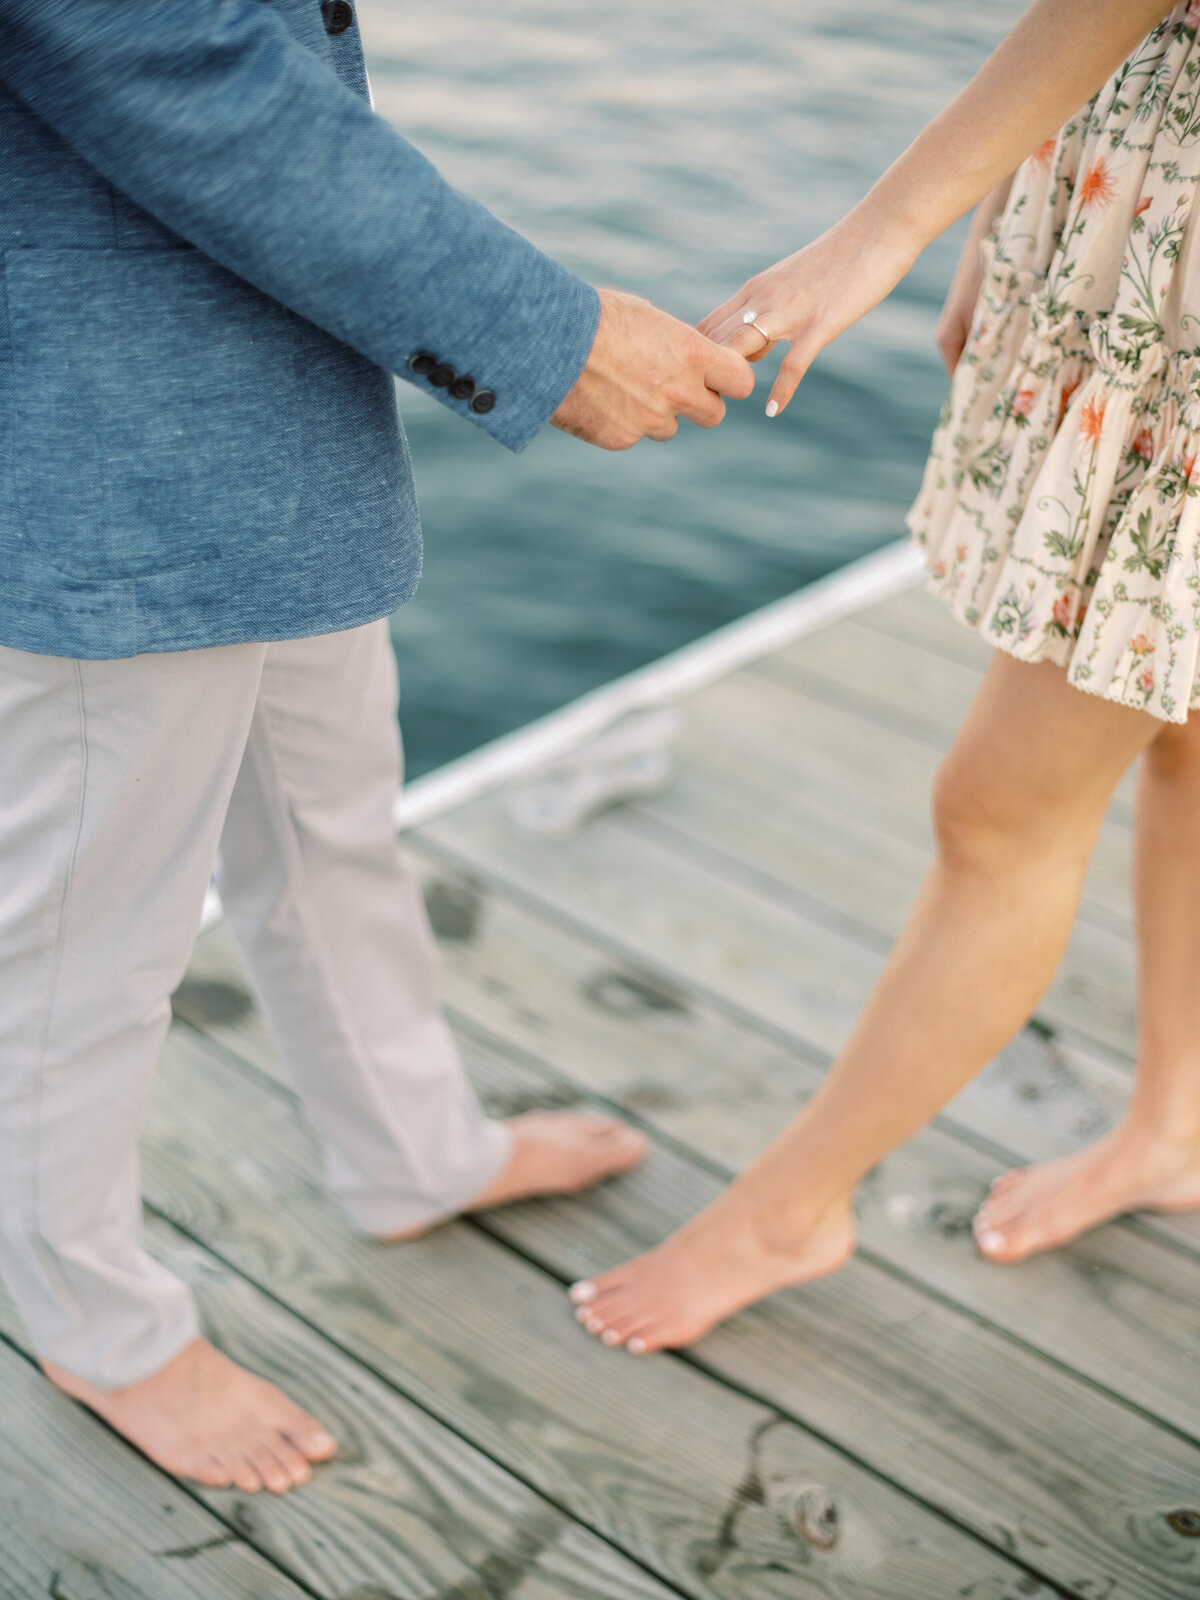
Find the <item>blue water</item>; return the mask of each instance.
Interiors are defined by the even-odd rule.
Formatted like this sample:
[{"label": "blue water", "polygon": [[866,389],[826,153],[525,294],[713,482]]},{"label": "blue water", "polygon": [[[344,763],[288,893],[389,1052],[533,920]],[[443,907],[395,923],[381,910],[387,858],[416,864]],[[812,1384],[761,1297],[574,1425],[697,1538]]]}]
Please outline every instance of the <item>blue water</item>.
[{"label": "blue water", "polygon": [[[974,70],[1020,12],[1017,0],[985,5],[769,0],[736,5],[705,0],[615,0],[587,7],[564,0],[359,0],[377,106],[457,184],[589,279],[645,293],[683,318],[696,320],[759,268],[812,238],[847,208]],[[417,598],[394,618],[410,774],[421,773],[901,535],[945,384],[930,334],[961,240],[961,227],[934,245],[888,301],[818,360],[788,412],[771,423],[761,413],[769,380],[713,434],[685,426],[675,441],[613,456],[548,430],[518,458],[404,384],[400,393],[417,469],[426,534],[426,572]]]}]

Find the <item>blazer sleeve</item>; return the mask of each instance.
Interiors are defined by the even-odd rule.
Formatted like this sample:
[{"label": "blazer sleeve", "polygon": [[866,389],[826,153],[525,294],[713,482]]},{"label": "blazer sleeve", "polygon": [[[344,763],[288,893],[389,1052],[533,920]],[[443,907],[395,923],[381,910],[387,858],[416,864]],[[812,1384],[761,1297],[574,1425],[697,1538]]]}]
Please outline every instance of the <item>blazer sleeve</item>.
[{"label": "blazer sleeve", "polygon": [[430,389],[407,365],[420,351],[430,353],[496,396],[492,410],[480,415],[437,388],[431,391],[513,450],[521,449],[547,421],[586,363],[600,314],[596,291],[444,181],[425,158],[336,76],[330,65],[288,33],[278,13],[260,0],[0,0],[0,80],[119,190],[216,261],[385,368]]}]

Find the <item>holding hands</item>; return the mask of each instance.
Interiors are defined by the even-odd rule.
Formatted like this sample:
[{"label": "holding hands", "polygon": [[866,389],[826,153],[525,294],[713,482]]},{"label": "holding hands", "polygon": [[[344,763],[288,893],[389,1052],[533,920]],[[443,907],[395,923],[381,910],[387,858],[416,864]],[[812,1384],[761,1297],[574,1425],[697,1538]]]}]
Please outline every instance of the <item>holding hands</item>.
[{"label": "holding hands", "polygon": [[767,403],[767,416],[775,416],[785,408],[817,354],[882,299],[909,270],[923,242],[902,227],[876,229],[861,205],[816,241],[754,277],[699,324],[700,333],[755,363],[778,342],[791,343]]},{"label": "holding hands", "polygon": [[703,427],[715,427],[725,416],[724,396],[746,398],[754,388],[754,376],[746,360],[736,351],[718,346],[691,327],[636,296],[613,290],[600,290],[601,314],[593,346],[583,373],[551,419],[556,427],[607,450],[625,450],[644,437],[663,442],[676,434],[681,416]]}]

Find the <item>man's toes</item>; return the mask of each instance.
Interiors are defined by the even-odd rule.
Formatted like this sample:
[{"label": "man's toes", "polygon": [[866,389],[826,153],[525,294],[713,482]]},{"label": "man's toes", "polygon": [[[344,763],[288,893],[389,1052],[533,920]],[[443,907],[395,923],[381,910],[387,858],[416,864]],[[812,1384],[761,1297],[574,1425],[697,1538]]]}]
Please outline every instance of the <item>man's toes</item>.
[{"label": "man's toes", "polygon": [[330,1459],[336,1455],[338,1448],[337,1441],[320,1423],[305,1413],[297,1411],[280,1426],[280,1431],[309,1463],[319,1463]]},{"label": "man's toes", "polygon": [[233,1486],[246,1493],[256,1493],[264,1489],[264,1480],[250,1456],[239,1453],[228,1460],[229,1474]]},{"label": "man's toes", "polygon": [[292,1477],[290,1472],[276,1453],[273,1440],[271,1444],[261,1443],[255,1446],[250,1454],[251,1461],[265,1488],[275,1494],[283,1493],[293,1487]]},{"label": "man's toes", "polygon": [[274,1445],[274,1452],[288,1474],[291,1486],[298,1487],[310,1482],[313,1477],[313,1465],[289,1440],[281,1439]]},{"label": "man's toes", "polygon": [[223,1461],[214,1456],[205,1456],[177,1469],[168,1466],[167,1470],[172,1471],[173,1475],[183,1476],[207,1487],[216,1488],[228,1488],[233,1482],[231,1471]]}]

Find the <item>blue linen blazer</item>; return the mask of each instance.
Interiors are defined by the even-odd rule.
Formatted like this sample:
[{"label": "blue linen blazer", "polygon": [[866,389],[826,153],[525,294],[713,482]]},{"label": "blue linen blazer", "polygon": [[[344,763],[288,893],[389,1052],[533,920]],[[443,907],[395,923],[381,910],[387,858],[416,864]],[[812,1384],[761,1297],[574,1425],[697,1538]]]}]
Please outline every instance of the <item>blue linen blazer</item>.
[{"label": "blue linen blazer", "polygon": [[546,422],[585,365],[599,316],[596,292],[442,180],[430,164],[370,108],[358,26],[348,0],[0,0],[0,643],[40,653],[100,658],[332,632],[387,615],[413,593],[421,564],[417,506],[392,373],[417,384],[518,451]]}]

